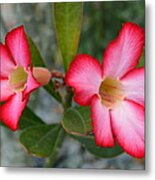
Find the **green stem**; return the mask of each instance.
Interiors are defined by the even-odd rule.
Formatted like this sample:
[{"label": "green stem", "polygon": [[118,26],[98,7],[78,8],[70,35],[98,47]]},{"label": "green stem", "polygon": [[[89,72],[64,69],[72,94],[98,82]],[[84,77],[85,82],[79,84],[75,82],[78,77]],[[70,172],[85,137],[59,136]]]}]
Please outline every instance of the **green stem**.
[{"label": "green stem", "polygon": [[65,103],[63,104],[64,108],[64,110],[65,110],[72,106],[72,103],[73,91],[70,87],[66,86],[66,91],[67,93],[65,99]]},{"label": "green stem", "polygon": [[59,102],[59,103],[63,104],[62,98],[59,93],[55,91],[54,85],[52,81],[50,81],[50,83],[48,85],[44,86],[44,89],[49,93],[53,96],[51,97],[55,97],[53,98]]}]

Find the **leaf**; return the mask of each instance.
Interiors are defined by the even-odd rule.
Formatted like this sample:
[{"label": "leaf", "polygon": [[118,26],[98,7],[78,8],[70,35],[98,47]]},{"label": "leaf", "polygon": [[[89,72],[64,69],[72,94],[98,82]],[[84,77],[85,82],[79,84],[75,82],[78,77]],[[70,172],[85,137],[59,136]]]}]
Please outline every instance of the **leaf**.
[{"label": "leaf", "polygon": [[139,61],[139,63],[137,67],[139,68],[145,66],[145,52],[143,51],[142,55]]},{"label": "leaf", "polygon": [[64,116],[62,122],[61,122],[63,127],[66,131],[67,132],[70,134],[86,134],[91,131],[90,120],[89,114],[90,112],[88,108],[78,107],[74,108],[70,108],[68,109],[64,112]]},{"label": "leaf", "polygon": [[31,37],[28,37],[29,44],[30,48],[32,61],[33,61],[33,65],[37,67],[45,67],[45,65],[40,53],[37,47],[33,41]]},{"label": "leaf", "polygon": [[110,148],[106,148],[100,147],[95,144],[94,137],[92,136],[87,136],[83,137],[83,136],[72,135],[72,137],[76,139],[81,143],[82,143],[87,150],[93,154],[97,156],[105,158],[109,158],[122,154],[123,152],[122,148],[117,144],[116,143],[115,147]]},{"label": "leaf", "polygon": [[40,157],[44,157],[55,156],[55,155],[58,151],[63,139],[64,131],[60,126],[61,125],[40,125],[33,127],[28,128],[20,134],[20,141],[25,147],[28,151],[30,153],[36,156]]},{"label": "leaf", "polygon": [[91,120],[91,116],[90,107],[80,106],[75,107],[75,109],[80,113],[83,118],[84,124],[85,122],[86,130],[87,132],[91,132],[92,131]]},{"label": "leaf", "polygon": [[80,36],[81,28],[83,13],[83,3],[81,2],[66,2],[62,3],[55,3],[54,2],[53,7],[55,22],[56,31],[58,44],[61,52],[64,64],[65,71],[67,71],[69,65],[75,56],[77,52],[79,41]]},{"label": "leaf", "polygon": [[[33,65],[39,67],[45,67],[45,65],[42,57],[37,47],[33,41],[31,37],[28,37],[30,47],[32,62],[33,60]],[[57,101],[61,103],[62,101],[61,97],[59,93],[55,91],[53,82],[51,80],[48,85],[42,87],[46,90],[46,91],[54,97]]]},{"label": "leaf", "polygon": [[20,129],[24,129],[29,127],[32,126],[44,124],[46,124],[35,114],[27,107],[26,107],[19,122],[19,125]]}]

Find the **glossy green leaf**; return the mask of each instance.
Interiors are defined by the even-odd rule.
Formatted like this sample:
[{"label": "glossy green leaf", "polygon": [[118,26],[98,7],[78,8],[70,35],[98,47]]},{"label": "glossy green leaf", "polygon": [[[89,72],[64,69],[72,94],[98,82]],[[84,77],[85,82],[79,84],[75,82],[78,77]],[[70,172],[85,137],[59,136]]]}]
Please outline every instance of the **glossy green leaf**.
[{"label": "glossy green leaf", "polygon": [[94,137],[92,136],[84,136],[86,137],[82,136],[72,135],[72,137],[76,139],[81,143],[82,143],[87,150],[93,154],[97,156],[105,158],[109,158],[122,154],[123,152],[122,148],[118,145],[115,145],[115,147],[109,148],[105,148],[97,146],[96,145],[94,139]]},{"label": "glossy green leaf", "polygon": [[32,126],[44,124],[46,124],[35,114],[27,107],[26,107],[19,122],[19,125],[20,129],[24,129]]},{"label": "glossy green leaf", "polygon": [[[33,60],[33,65],[37,67],[45,67],[45,65],[42,57],[37,47],[33,41],[32,38],[28,37],[30,47],[32,62]],[[47,85],[42,87],[46,90],[46,91],[54,97],[58,102],[62,102],[61,96],[60,96],[58,92],[55,91],[53,82],[51,80],[50,83]]]},{"label": "glossy green leaf", "polygon": [[37,126],[28,128],[20,134],[20,141],[24,146],[27,150],[28,152],[36,156],[40,157],[44,157],[55,156],[55,155],[57,152],[58,151],[63,139],[64,131],[60,126],[61,125],[39,125]]},{"label": "glossy green leaf", "polygon": [[90,121],[90,112],[89,108],[77,107],[73,108],[70,108],[65,111],[64,116],[62,121],[62,125],[66,131],[67,133],[72,134],[86,134],[92,130],[90,123],[91,119]]},{"label": "glossy green leaf", "polygon": [[81,2],[66,2],[62,3],[55,3],[54,2],[53,7],[55,22],[56,31],[58,44],[61,52],[64,64],[65,71],[67,71],[68,66],[75,56],[77,52],[79,41],[80,36],[81,28],[83,13],[83,3]]}]

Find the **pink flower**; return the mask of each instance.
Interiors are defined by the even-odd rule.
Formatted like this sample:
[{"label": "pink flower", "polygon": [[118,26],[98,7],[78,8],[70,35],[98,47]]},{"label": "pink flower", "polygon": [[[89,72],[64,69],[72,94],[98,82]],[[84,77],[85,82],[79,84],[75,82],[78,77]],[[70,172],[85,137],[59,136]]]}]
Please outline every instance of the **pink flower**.
[{"label": "pink flower", "polygon": [[140,158],[144,157],[144,68],[136,68],[137,65],[143,50],[144,42],[144,32],[142,28],[133,23],[127,22],[123,26],[117,38],[115,39],[109,44],[104,53],[102,65],[94,58],[88,55],[83,54],[81,55],[77,55],[71,64],[66,76],[66,81],[68,85],[74,88],[75,92],[74,100],[80,105],[84,106],[91,105],[91,110],[92,124],[97,145],[104,147],[113,147],[117,141],[123,149],[129,154],[134,157]]},{"label": "pink flower", "polygon": [[31,58],[29,46],[27,38],[23,26],[21,26],[14,29],[7,34],[5,40],[5,44],[0,43],[0,64],[1,62],[0,71],[0,85],[1,83],[0,90],[0,102],[4,102],[0,106],[0,120],[7,125],[10,129],[15,130],[18,128],[18,122],[23,111],[28,101],[31,92],[42,85],[45,84],[39,75],[40,71],[44,71],[44,78],[47,84],[50,78],[50,74],[48,70],[44,68],[33,68],[31,62]]}]

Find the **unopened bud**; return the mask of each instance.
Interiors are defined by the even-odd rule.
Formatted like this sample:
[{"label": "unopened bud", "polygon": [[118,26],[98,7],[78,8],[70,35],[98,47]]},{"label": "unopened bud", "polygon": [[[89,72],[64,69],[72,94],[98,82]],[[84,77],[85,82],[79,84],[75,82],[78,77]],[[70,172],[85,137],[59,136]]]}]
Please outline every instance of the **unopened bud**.
[{"label": "unopened bud", "polygon": [[48,84],[51,78],[51,74],[49,70],[45,68],[39,67],[34,67],[33,70],[33,74],[36,80],[43,86]]}]

